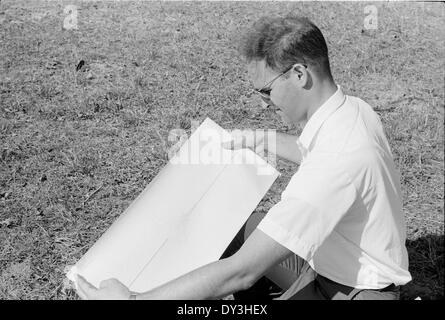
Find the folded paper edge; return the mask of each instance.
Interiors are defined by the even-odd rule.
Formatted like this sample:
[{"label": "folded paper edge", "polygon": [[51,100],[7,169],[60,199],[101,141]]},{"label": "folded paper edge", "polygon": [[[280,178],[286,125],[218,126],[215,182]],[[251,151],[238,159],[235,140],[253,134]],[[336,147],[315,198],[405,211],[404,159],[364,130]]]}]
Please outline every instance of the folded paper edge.
[{"label": "folded paper edge", "polygon": [[65,271],[66,278],[73,282],[77,289],[77,285],[76,276],[79,274],[78,269],[76,265],[69,265],[67,266],[66,266],[64,271]]}]

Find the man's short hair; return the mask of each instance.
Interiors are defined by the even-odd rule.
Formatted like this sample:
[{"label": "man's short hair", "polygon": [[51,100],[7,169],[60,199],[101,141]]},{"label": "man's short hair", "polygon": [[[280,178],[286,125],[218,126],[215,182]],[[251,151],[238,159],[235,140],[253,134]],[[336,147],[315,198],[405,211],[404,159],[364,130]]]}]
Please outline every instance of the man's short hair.
[{"label": "man's short hair", "polygon": [[255,60],[265,60],[267,66],[276,71],[281,72],[296,63],[305,63],[313,67],[319,75],[331,76],[328,54],[328,50],[326,42],[319,28],[307,18],[299,16],[290,15],[285,17],[262,17],[254,23],[244,35],[241,44],[241,52],[248,62]]}]

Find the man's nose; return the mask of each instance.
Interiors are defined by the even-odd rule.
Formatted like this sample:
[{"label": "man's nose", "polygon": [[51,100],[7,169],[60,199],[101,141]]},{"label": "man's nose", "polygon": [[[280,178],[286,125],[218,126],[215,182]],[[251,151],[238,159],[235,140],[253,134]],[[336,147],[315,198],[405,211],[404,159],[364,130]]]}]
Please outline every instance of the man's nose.
[{"label": "man's nose", "polygon": [[272,111],[276,111],[280,109],[272,102],[268,102],[270,103],[266,103],[266,107],[265,108]]}]

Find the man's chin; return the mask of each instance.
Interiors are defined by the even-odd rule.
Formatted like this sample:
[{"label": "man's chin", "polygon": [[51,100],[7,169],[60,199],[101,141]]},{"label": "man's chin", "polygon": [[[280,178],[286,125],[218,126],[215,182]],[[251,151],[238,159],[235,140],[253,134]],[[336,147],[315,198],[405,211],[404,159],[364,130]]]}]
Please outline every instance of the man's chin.
[{"label": "man's chin", "polygon": [[281,111],[276,111],[276,112],[280,117],[282,121],[286,126],[291,127],[293,126],[292,122],[290,121],[289,117],[288,117]]}]

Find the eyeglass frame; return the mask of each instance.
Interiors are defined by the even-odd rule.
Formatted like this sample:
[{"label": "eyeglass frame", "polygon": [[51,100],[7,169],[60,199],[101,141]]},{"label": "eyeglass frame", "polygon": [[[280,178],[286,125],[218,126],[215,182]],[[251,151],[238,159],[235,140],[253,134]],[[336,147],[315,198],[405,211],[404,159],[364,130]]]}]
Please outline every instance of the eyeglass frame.
[{"label": "eyeglass frame", "polygon": [[[271,88],[272,83],[282,76],[294,68],[294,66],[298,63],[296,63],[275,77],[269,82],[259,89],[254,89],[254,91],[260,95],[265,103],[269,103],[270,101],[270,95],[273,88]],[[268,93],[264,92],[264,91],[267,87],[268,89]],[[300,64],[303,65],[306,69],[308,65],[304,64]]]}]

